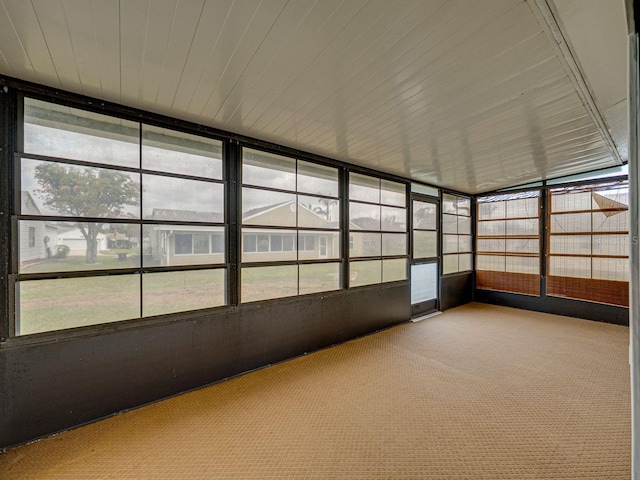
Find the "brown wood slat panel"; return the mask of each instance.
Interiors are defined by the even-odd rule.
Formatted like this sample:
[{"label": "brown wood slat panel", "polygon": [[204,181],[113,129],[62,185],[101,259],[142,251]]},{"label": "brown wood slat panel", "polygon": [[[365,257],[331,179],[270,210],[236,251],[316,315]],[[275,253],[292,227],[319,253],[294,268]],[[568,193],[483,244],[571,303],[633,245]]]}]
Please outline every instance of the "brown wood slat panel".
[{"label": "brown wood slat panel", "polygon": [[629,282],[609,280],[580,278],[567,277],[549,276],[546,283],[546,295],[571,298],[614,305],[625,306],[629,307]]},{"label": "brown wood slat panel", "polygon": [[476,271],[476,287],[479,289],[493,290],[539,296],[540,294],[540,276],[535,274],[527,274],[507,272],[485,271]]}]

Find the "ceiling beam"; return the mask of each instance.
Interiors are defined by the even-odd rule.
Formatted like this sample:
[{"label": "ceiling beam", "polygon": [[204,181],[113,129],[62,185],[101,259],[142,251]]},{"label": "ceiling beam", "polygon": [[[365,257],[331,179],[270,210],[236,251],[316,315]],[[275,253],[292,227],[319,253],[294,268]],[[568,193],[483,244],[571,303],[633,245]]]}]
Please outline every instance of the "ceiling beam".
[{"label": "ceiling beam", "polygon": [[617,164],[622,165],[623,161],[618,150],[604,118],[595,102],[593,94],[578,62],[569,42],[562,31],[552,8],[547,0],[526,0],[548,38],[567,74],[573,84],[578,95],[601,135]]}]

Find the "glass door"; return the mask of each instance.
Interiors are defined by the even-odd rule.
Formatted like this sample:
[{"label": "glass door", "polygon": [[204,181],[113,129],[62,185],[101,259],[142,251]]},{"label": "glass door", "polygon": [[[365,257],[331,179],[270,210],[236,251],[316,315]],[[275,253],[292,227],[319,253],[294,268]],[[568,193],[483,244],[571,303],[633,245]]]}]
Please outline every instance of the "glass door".
[{"label": "glass door", "polygon": [[430,313],[438,309],[438,227],[439,209],[438,200],[420,195],[412,194],[412,252],[411,275],[411,298],[412,318]]}]

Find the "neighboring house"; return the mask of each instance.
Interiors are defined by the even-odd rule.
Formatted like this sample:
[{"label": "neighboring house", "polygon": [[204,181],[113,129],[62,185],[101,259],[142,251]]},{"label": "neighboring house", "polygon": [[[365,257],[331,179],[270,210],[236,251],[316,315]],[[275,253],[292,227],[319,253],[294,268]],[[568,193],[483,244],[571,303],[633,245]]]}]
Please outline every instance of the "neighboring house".
[{"label": "neighboring house", "polygon": [[[58,236],[58,244],[65,245],[70,248],[69,255],[72,256],[82,256],[86,255],[87,243],[79,227],[63,228],[59,227]],[[99,254],[104,250],[108,250],[108,244],[106,234],[99,233],[97,236],[97,253]]]},{"label": "neighboring house", "polygon": [[[243,223],[251,226],[244,229],[242,243],[242,262],[290,260],[297,247],[297,241],[300,243],[299,259],[317,259],[338,257],[340,248],[336,222],[332,222],[305,206],[301,206],[297,212],[295,200],[246,211],[243,216]],[[152,225],[147,235],[145,231],[145,242],[154,264],[159,265],[219,263],[224,262],[225,246],[224,230],[220,227],[171,225]],[[151,219],[163,221],[205,221],[219,224],[224,221],[222,214],[168,209],[154,209]],[[300,231],[299,238],[296,238],[296,222],[301,226],[328,230],[325,231]],[[291,230],[268,228],[273,225],[291,225]]]},{"label": "neighboring house", "polygon": [[[224,229],[220,227],[181,225],[154,225],[146,226],[144,231],[143,250],[145,254],[145,265],[173,265],[219,263],[224,262],[225,255],[224,248],[225,244]],[[214,223],[220,223],[224,221],[222,213],[209,213],[183,210],[165,209],[153,209],[151,219],[162,221],[204,221]]]},{"label": "neighboring house", "polygon": [[[20,259],[21,265],[26,265],[43,261],[56,253],[56,246],[58,242],[58,228],[54,225],[48,222],[29,220],[21,220],[19,231],[20,239],[19,243],[20,247]],[[29,215],[41,215],[41,211],[32,196],[27,191],[21,191],[21,208],[22,214]]]}]

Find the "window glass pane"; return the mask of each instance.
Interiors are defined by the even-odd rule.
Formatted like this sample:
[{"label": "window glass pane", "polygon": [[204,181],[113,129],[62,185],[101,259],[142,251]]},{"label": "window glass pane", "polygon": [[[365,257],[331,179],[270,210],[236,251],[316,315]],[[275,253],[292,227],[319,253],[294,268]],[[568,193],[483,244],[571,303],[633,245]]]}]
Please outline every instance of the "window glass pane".
[{"label": "window glass pane", "polygon": [[471,254],[462,254],[458,256],[459,260],[459,270],[460,272],[469,271],[473,269],[473,255]]},{"label": "window glass pane", "polygon": [[471,214],[471,202],[469,198],[465,197],[456,197],[458,198],[457,203],[457,214],[463,216],[470,216]]},{"label": "window glass pane", "polygon": [[510,218],[514,218],[518,217],[523,218],[538,217],[538,197],[533,197],[531,198],[515,199],[507,202],[507,216]]},{"label": "window glass pane", "polygon": [[502,219],[506,218],[506,201],[498,201],[496,202],[478,202],[478,219],[481,220]]},{"label": "window glass pane", "polygon": [[433,203],[416,201],[413,201],[413,229],[419,229],[436,230],[437,222],[437,205]]},{"label": "window glass pane", "polygon": [[437,256],[437,232],[433,231],[414,231],[413,238],[414,243],[413,246],[413,254],[414,258],[429,258]]},{"label": "window glass pane", "polygon": [[294,247],[296,243],[296,231],[276,229],[271,230],[265,229],[254,229],[242,228],[242,262],[265,262],[297,260],[297,253]]},{"label": "window glass pane", "polygon": [[443,235],[443,253],[454,253],[458,252],[458,235]]},{"label": "window glass pane", "polygon": [[[20,273],[58,272],[103,269],[134,268],[140,266],[140,226],[133,224],[105,224],[90,222],[85,223],[65,222],[51,222],[31,220],[19,221],[19,243]],[[33,231],[33,246],[29,236]]]},{"label": "window glass pane", "polygon": [[457,217],[458,222],[457,229],[459,234],[471,234],[471,217],[466,217],[461,216]]},{"label": "window glass pane", "polygon": [[381,260],[370,260],[368,261],[364,261],[350,262],[350,286],[353,287],[381,283],[382,279],[382,264]]},{"label": "window glass pane", "polygon": [[380,179],[368,176],[350,173],[349,178],[349,200],[358,200],[367,202],[378,203],[380,202]]},{"label": "window glass pane", "polygon": [[443,222],[442,229],[443,233],[452,233],[454,234],[458,232],[458,218],[456,215],[444,214],[443,217]]},{"label": "window glass pane", "polygon": [[560,235],[551,235],[549,249],[552,254],[582,254],[591,255],[591,235],[572,235],[568,236]]},{"label": "window glass pane", "polygon": [[458,251],[461,252],[471,252],[472,250],[472,237],[469,235],[459,235],[458,238]]},{"label": "window glass pane", "polygon": [[406,221],[407,217],[407,213],[406,209],[383,206],[382,205],[381,210],[382,219],[381,220],[381,228],[385,231],[390,231],[405,232],[407,229]]},{"label": "window glass pane", "polygon": [[403,280],[407,279],[406,264],[407,266],[406,259],[384,259],[382,262],[383,282],[389,282]]},{"label": "window glass pane", "polygon": [[457,253],[452,255],[443,255],[443,274],[447,274],[454,273],[458,272],[458,257]]},{"label": "window glass pane", "polygon": [[185,221],[219,223],[224,222],[224,188],[223,184],[144,174],[143,179],[143,215],[145,219],[169,221]]},{"label": "window glass pane", "polygon": [[437,197],[439,196],[439,189],[432,187],[414,183],[412,183],[411,186],[411,190],[412,192],[430,196]]},{"label": "window glass pane", "polygon": [[284,193],[246,188],[242,188],[242,198],[243,224],[286,226],[295,227],[297,214],[296,201],[296,195]]},{"label": "window glass pane", "polygon": [[225,304],[225,294],[226,290],[225,279],[226,269],[217,269],[215,270],[202,270],[167,272],[157,272],[145,273],[142,278],[143,304],[143,316],[149,316],[167,314],[177,312],[216,307]]},{"label": "window glass pane", "polygon": [[506,256],[506,271],[508,272],[528,274],[539,274],[539,264],[540,260],[539,257],[526,257]]},{"label": "window glass pane", "polygon": [[[382,256],[393,255],[407,255],[407,238],[406,234],[382,234]],[[433,233],[431,232],[424,232],[427,233]]]},{"label": "window glass pane", "polygon": [[536,236],[539,234],[538,225],[538,219],[537,218],[533,219],[506,220],[507,235],[519,235]]},{"label": "window glass pane", "polygon": [[505,221],[483,221],[477,223],[478,232],[477,232],[479,236],[504,236],[506,232],[506,225]]},{"label": "window glass pane", "polygon": [[609,280],[627,282],[629,281],[629,260],[626,258],[596,258],[598,257],[592,259],[593,277],[595,279]]},{"label": "window glass pane", "polygon": [[443,194],[443,200],[442,205],[443,213],[453,214],[457,214],[457,201],[459,197],[448,194]]},{"label": "window glass pane", "polygon": [[339,202],[335,199],[328,199],[324,198],[298,195],[298,226],[310,228],[325,228],[336,229],[340,228]]},{"label": "window glass pane", "polygon": [[181,132],[147,125],[142,125],[142,168],[152,170],[204,177],[215,179],[222,179],[222,141],[211,139]]},{"label": "window glass pane", "polygon": [[194,254],[193,243],[193,233],[178,233],[175,235],[174,248],[174,253],[177,255],[190,255]]},{"label": "window glass pane", "polygon": [[499,255],[494,256],[486,255],[477,255],[477,264],[476,266],[477,270],[492,271],[505,272],[505,256]]},{"label": "window glass pane", "polygon": [[182,225],[154,224],[143,226],[143,267],[158,266],[188,265],[205,264],[217,264],[225,262],[225,227]]},{"label": "window glass pane", "polygon": [[241,280],[242,284],[241,293],[241,299],[242,303],[283,297],[294,296],[298,294],[298,265],[284,265],[282,266],[252,267],[243,267],[241,271]]},{"label": "window glass pane", "polygon": [[550,220],[550,226],[551,232],[557,233],[570,232],[587,232],[591,231],[591,213],[585,212],[587,213],[569,214],[565,214],[551,215]]},{"label": "window glass pane", "polygon": [[209,235],[196,233],[193,236],[193,247],[194,254],[208,254],[210,251],[210,244],[209,239],[210,241]]},{"label": "window glass pane", "polygon": [[297,190],[300,192],[329,196],[338,197],[338,170],[335,168],[318,165],[298,160],[297,183]]},{"label": "window glass pane", "polygon": [[16,325],[16,335],[22,335],[113,322],[140,317],[140,280],[138,275],[114,275],[106,276],[23,281],[16,285],[17,320]]},{"label": "window glass pane", "polygon": [[609,235],[593,235],[593,255],[616,256],[622,256],[627,257],[629,254],[629,235],[620,235],[613,234]]},{"label": "window glass pane", "polygon": [[477,252],[505,252],[506,244],[504,239],[477,239]]},{"label": "window glass pane", "polygon": [[562,193],[559,191],[553,191],[551,208],[552,212],[574,211],[589,210],[592,208],[592,195],[590,191],[582,192],[574,192]]},{"label": "window glass pane", "polygon": [[629,211],[618,211],[616,212],[595,212],[592,214],[593,218],[593,232],[628,232],[629,228]]},{"label": "window glass pane", "polygon": [[534,239],[506,239],[506,252],[517,253],[532,253],[539,254],[540,248],[540,242],[538,238]]},{"label": "window glass pane", "polygon": [[299,265],[299,295],[335,290],[340,289],[340,277],[341,267],[339,263],[322,263],[318,264],[305,264]]},{"label": "window glass pane", "polygon": [[372,205],[350,202],[350,223],[352,224],[351,229],[354,226],[366,230],[380,230],[380,205]]},{"label": "window glass pane", "polygon": [[382,254],[381,245],[381,234],[377,233],[357,232],[351,231],[350,236],[353,241],[353,248],[350,249],[350,256],[353,257],[380,256]]},{"label": "window glass pane", "polygon": [[24,106],[24,152],[28,153],[135,168],[139,167],[139,123],[87,111],[26,98]]},{"label": "window glass pane", "polygon": [[323,231],[303,232],[301,230],[298,234],[300,239],[298,257],[300,260],[323,259],[335,259],[340,258],[340,236],[339,232],[333,231]]},{"label": "window glass pane", "polygon": [[243,148],[243,161],[242,180],[243,184],[261,186],[287,190],[295,191],[296,179],[296,160],[291,158],[278,155],[245,148]]},{"label": "window glass pane", "polygon": [[46,215],[107,218],[138,218],[140,197],[139,186],[139,175],[107,169],[80,166],[27,159],[21,159],[21,214],[26,215]]},{"label": "window glass pane", "polygon": [[437,263],[411,265],[411,303],[415,304],[438,298],[437,297],[437,290],[438,268]]},{"label": "window glass pane", "polygon": [[556,276],[586,278],[591,278],[591,257],[567,257],[553,256],[549,258],[549,264],[550,268],[549,275]]},{"label": "window glass pane", "polygon": [[402,207],[406,207],[406,186],[401,183],[385,180],[381,180],[381,204],[393,205]]}]

